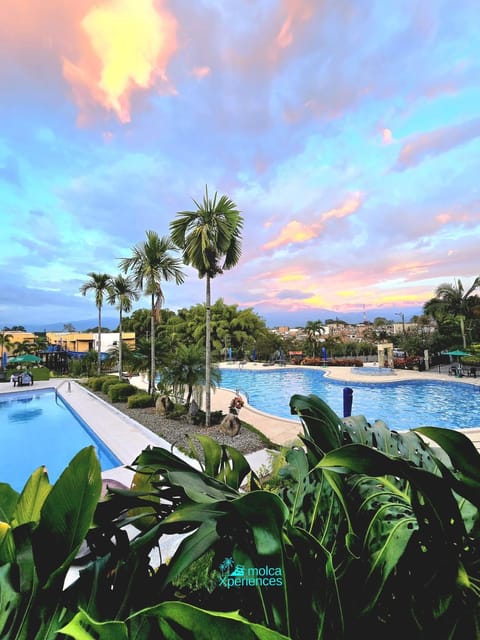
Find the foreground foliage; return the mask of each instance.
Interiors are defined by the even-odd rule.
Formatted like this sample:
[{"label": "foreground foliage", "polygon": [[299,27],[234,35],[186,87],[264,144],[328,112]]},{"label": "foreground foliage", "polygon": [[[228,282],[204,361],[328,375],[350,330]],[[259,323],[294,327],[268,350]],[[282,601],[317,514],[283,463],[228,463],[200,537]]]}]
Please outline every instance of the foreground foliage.
[{"label": "foreground foliage", "polygon": [[[2,640],[66,638],[86,639],[237,638],[335,639],[367,636],[371,638],[455,638],[466,640],[480,637],[480,564],[479,551],[480,457],[469,439],[457,431],[424,427],[405,433],[392,432],[380,421],[370,426],[363,417],[338,418],[319,397],[294,395],[291,400],[291,411],[302,418],[301,444],[282,452],[285,463],[280,468],[281,483],[267,491],[240,452],[200,435],[204,463],[193,465],[161,448],[146,448],[131,466],[135,473],[130,491],[117,489],[99,503],[100,471],[91,449],[82,451],[52,488],[42,470],[35,472],[21,495],[0,484],[0,631]],[[231,576],[232,567],[243,567],[247,574],[266,567],[282,576],[275,585],[261,583],[224,586],[218,576]],[[63,580],[84,537],[88,540],[92,558],[73,585],[63,591]],[[181,536],[176,553],[153,566],[150,552],[174,534]]]}]

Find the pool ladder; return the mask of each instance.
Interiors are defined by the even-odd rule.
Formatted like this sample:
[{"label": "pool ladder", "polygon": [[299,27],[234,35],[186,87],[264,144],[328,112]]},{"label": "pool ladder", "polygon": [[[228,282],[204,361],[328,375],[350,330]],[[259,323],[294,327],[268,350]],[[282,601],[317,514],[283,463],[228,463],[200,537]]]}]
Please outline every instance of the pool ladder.
[{"label": "pool ladder", "polygon": [[56,387],[55,388],[55,401],[57,401],[58,395],[58,390],[62,385],[67,384],[67,390],[70,394],[71,390],[71,380],[64,380]]}]

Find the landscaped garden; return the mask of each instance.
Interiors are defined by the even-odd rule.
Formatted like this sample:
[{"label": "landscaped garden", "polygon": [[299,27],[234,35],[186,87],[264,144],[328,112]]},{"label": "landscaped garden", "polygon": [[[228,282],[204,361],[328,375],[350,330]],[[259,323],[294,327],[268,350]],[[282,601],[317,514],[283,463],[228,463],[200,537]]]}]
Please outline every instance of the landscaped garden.
[{"label": "landscaped garden", "polygon": [[[130,490],[112,489],[103,499],[100,469],[93,448],[82,450],[52,487],[44,469],[36,470],[20,495],[6,484],[0,485],[0,631],[2,640],[117,639],[147,640],[200,638],[335,639],[356,637],[472,640],[479,637],[480,619],[480,456],[468,439],[458,431],[425,427],[402,434],[392,432],[382,423],[369,424],[361,417],[339,418],[316,396],[292,396],[291,411],[302,417],[302,444],[283,450],[274,461],[274,477],[262,478],[252,473],[242,453],[206,437],[199,437],[204,453],[201,471],[166,450],[153,447],[142,452],[132,463],[135,474]],[[90,553],[78,579],[65,589],[64,581],[85,539]],[[149,554],[176,533],[186,535],[174,554],[154,562]]]}]

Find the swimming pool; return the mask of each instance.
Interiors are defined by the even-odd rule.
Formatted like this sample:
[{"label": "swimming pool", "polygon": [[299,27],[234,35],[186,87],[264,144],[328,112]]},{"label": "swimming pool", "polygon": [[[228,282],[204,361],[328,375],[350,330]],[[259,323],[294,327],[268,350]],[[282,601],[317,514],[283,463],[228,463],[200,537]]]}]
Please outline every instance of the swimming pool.
[{"label": "swimming pool", "polygon": [[297,419],[290,414],[289,402],[292,395],[297,394],[305,395],[314,394],[323,399],[339,416],[343,417],[343,388],[348,387],[353,390],[352,415],[364,415],[368,421],[383,420],[391,429],[404,430],[421,426],[433,426],[451,428],[480,427],[480,388],[469,384],[439,381],[361,382],[349,382],[333,380],[324,376],[325,370],[298,368],[278,370],[222,369],[222,387],[247,393],[249,404],[256,409],[282,418]]},{"label": "swimming pool", "polygon": [[21,491],[28,477],[41,465],[46,465],[50,482],[54,482],[81,448],[91,445],[95,446],[102,471],[123,465],[118,459],[66,402],[51,389],[0,394],[0,481],[10,484],[16,491]]}]

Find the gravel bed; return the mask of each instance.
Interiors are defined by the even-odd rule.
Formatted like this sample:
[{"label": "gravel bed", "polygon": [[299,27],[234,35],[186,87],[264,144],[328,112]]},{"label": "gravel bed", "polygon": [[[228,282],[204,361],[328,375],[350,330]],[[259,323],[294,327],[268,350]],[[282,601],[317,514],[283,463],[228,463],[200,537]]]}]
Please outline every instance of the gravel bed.
[{"label": "gravel bed", "polygon": [[[187,418],[171,419],[161,415],[153,408],[128,408],[127,403],[115,403],[113,406],[117,409],[164,439],[172,445],[186,452],[191,449],[191,439],[195,439],[194,444],[199,448],[199,443],[195,438],[195,434],[207,435],[219,443],[234,447],[244,454],[251,453],[266,448],[266,441],[260,436],[243,425],[236,436],[228,436],[216,425],[207,428],[192,424]],[[107,403],[111,404],[108,396],[100,392],[93,392]]]}]

